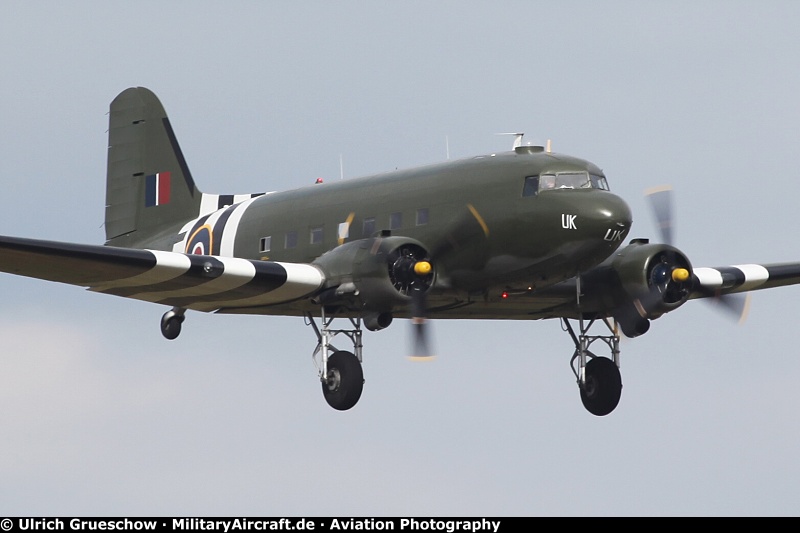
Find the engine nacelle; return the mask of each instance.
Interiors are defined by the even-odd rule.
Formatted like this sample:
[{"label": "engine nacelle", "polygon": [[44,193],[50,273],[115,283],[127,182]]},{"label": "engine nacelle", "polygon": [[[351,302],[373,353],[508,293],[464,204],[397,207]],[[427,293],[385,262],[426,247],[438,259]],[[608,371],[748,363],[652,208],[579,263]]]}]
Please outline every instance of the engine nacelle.
[{"label": "engine nacelle", "polygon": [[643,240],[635,240],[597,268],[585,274],[582,279],[585,284],[585,291],[588,298],[601,308],[612,310],[612,314],[628,337],[636,337],[649,330],[649,321],[677,308],[687,301],[692,289],[692,266],[684,254],[674,247],[663,244],[650,244]]},{"label": "engine nacelle", "polygon": [[[325,274],[327,288],[319,297],[320,303],[346,305],[358,310],[379,314],[391,311],[395,306],[410,304],[412,291],[426,292],[433,283],[435,273],[427,250],[417,240],[399,236],[395,237],[379,237],[348,242],[322,255],[312,263],[320,268]],[[382,326],[376,321],[375,327]]]}]

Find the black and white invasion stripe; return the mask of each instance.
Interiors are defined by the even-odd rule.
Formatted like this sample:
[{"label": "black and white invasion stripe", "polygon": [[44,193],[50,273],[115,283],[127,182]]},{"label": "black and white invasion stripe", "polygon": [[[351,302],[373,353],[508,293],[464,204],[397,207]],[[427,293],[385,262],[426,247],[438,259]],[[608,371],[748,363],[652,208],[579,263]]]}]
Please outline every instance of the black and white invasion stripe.
[{"label": "black and white invasion stripe", "polygon": [[324,278],[320,270],[312,265],[251,260],[239,258],[184,254],[151,250],[143,251],[152,254],[155,262],[151,269],[135,277],[108,282],[89,288],[100,292],[200,311],[211,311],[225,307],[245,307],[278,304],[311,295],[323,284]]},{"label": "black and white invasion stripe", "polygon": [[750,291],[800,283],[800,263],[783,263],[769,265],[747,264],[711,268],[707,267],[699,267],[693,269],[695,292],[692,297],[702,297],[711,295]]},{"label": "black and white invasion stripe", "polygon": [[[215,195],[203,194],[203,201],[199,217],[186,223],[180,232],[184,237],[182,241],[177,242],[173,247],[174,252],[196,253],[195,249],[198,244],[195,240],[208,240],[207,246],[202,253],[209,255],[233,256],[236,237],[240,220],[246,211],[257,198],[264,195],[263,193],[248,195]],[[203,239],[203,235],[197,233],[202,229],[207,230],[208,237]],[[226,203],[218,209],[216,205],[223,204],[223,198]],[[233,203],[228,204],[229,198]]]},{"label": "black and white invasion stripe", "polygon": [[0,237],[0,270],[9,273],[86,287],[93,291],[202,311],[212,311],[225,307],[245,307],[277,304],[292,301],[315,293],[323,285],[324,277],[320,270],[308,264],[285,263],[151,250],[145,250],[58,242],[10,237]]},{"label": "black and white invasion stripe", "polygon": [[200,215],[202,216],[223,208],[241,203],[247,200],[268,194],[268,193],[261,192],[261,193],[238,194],[234,195],[232,194],[228,195],[202,193]]}]

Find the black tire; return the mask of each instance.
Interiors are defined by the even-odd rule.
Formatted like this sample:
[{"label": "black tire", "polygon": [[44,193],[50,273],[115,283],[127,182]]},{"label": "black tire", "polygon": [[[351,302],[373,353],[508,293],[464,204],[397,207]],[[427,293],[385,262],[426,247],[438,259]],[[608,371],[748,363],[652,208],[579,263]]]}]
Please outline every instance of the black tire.
[{"label": "black tire", "polygon": [[169,340],[173,340],[177,338],[181,331],[184,317],[177,315],[169,316],[165,314],[161,322],[161,332],[164,337]]},{"label": "black tire", "polygon": [[326,378],[322,382],[322,391],[327,402],[332,408],[342,411],[352,408],[358,401],[362,393],[364,381],[361,364],[355,355],[346,351],[337,351],[328,358],[327,368],[328,372]]},{"label": "black tire", "polygon": [[604,416],[612,412],[617,406],[621,397],[622,385],[620,372],[613,360],[603,357],[595,357],[588,362],[585,367],[585,385],[580,388],[581,399],[585,408],[591,413],[597,416]]}]

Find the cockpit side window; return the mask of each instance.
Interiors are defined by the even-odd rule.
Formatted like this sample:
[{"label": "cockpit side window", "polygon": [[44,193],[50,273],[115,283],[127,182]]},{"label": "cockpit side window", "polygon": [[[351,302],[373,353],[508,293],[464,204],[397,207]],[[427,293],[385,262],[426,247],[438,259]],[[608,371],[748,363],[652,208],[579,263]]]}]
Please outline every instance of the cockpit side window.
[{"label": "cockpit side window", "polygon": [[606,179],[604,176],[591,174],[590,177],[593,188],[609,191],[610,190]]},{"label": "cockpit side window", "polygon": [[525,180],[523,188],[523,196],[534,196],[538,193],[539,183],[539,176],[527,176]]}]

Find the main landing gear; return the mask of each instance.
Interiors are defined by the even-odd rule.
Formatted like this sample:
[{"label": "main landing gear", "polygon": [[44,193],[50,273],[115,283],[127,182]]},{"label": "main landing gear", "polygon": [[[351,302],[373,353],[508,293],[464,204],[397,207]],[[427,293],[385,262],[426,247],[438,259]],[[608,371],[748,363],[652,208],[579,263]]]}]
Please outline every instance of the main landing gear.
[{"label": "main landing gear", "polygon": [[[604,416],[612,412],[617,406],[621,397],[622,385],[621,376],[619,370],[619,331],[616,322],[612,324],[607,318],[586,320],[582,318],[578,320],[579,330],[577,336],[569,319],[563,318],[564,329],[571,335],[575,345],[575,351],[570,361],[571,368],[576,377],[584,407],[591,413],[597,416]],[[597,341],[609,349],[611,358],[598,356],[590,350],[590,346]],[[598,321],[605,325],[609,332],[605,335],[589,335],[589,329]]]},{"label": "main landing gear", "polygon": [[[617,324],[606,319],[578,319],[578,333],[568,319],[563,318],[564,329],[572,336],[575,348],[570,364],[577,381],[583,406],[591,413],[597,416],[604,416],[612,412],[617,406],[621,397],[622,383],[619,368],[619,347],[620,337]],[[356,405],[362,395],[364,380],[362,366],[362,318],[348,318],[352,325],[352,329],[333,329],[331,326],[334,316],[327,316],[323,307],[318,326],[312,313],[306,313],[306,323],[314,329],[318,339],[317,345],[312,355],[312,359],[317,369],[324,398],[332,408],[342,411],[347,410]],[[179,336],[185,316],[185,309],[176,307],[162,315],[161,332],[166,339],[173,340]],[[353,352],[337,349],[332,343],[333,338],[340,334],[346,335],[353,344]],[[589,349],[597,340],[610,351],[610,358],[597,355]],[[598,322],[602,323],[609,330],[607,335],[589,335],[589,329]]]},{"label": "main landing gear", "polygon": [[[361,364],[362,360],[362,343],[361,318],[349,319],[354,329],[334,329],[330,327],[334,317],[326,317],[324,308],[322,308],[319,328],[311,313],[306,313],[306,323],[312,326],[318,338],[318,344],[312,355],[313,362],[317,368],[322,388],[323,395],[328,404],[335,409],[342,411],[350,409],[357,403],[361,396],[363,388],[364,380]],[[353,352],[336,349],[331,342],[334,337],[340,334],[347,336],[353,342]]]},{"label": "main landing gear", "polygon": [[[335,409],[343,411],[352,408],[361,397],[364,381],[361,364],[362,342],[361,318],[349,318],[353,329],[331,329],[334,316],[327,316],[323,307],[319,327],[311,313],[306,313],[306,323],[312,326],[318,338],[318,344],[312,355],[321,382],[323,395],[329,405]],[[179,336],[185,317],[185,309],[176,306],[161,317],[161,332],[166,339],[173,340]],[[346,336],[353,342],[353,352],[338,349],[332,345],[332,339],[341,333]]]}]

